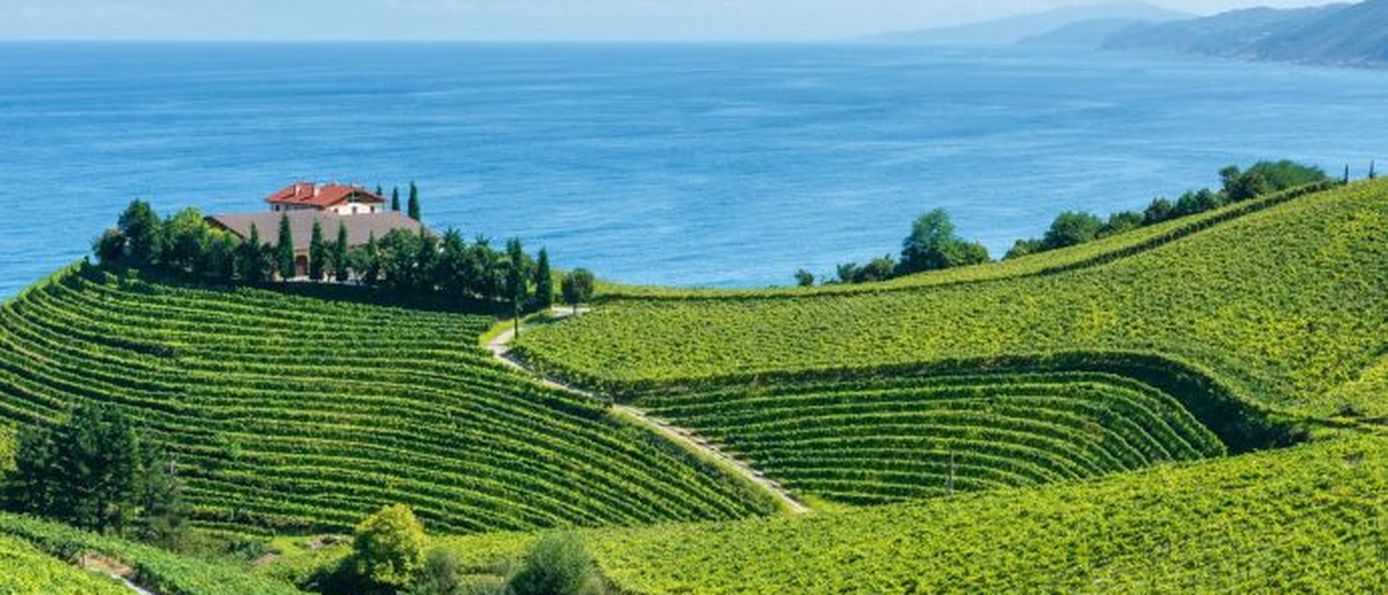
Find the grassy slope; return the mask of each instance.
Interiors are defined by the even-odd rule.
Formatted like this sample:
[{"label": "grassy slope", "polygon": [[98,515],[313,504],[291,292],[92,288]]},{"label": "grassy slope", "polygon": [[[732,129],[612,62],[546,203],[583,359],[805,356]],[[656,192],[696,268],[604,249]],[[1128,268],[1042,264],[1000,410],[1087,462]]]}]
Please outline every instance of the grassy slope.
[{"label": "grassy slope", "polygon": [[[588,532],[587,541],[605,575],[624,592],[651,593],[1170,592],[1384,592],[1388,582],[1388,437],[1353,434],[1288,449],[1195,463],[1160,467],[1079,484],[995,491],[966,496],[808,516]],[[488,535],[448,539],[447,544],[478,564],[501,565],[523,552],[530,538],[522,535]]]},{"label": "grassy slope", "polygon": [[230,291],[111,276],[94,270],[69,274],[25,294],[0,312],[0,415],[24,423],[51,423],[72,404],[93,399],[120,403],[173,448],[188,483],[187,494],[200,527],[237,531],[295,533],[345,530],[374,508],[395,501],[411,503],[436,530],[460,532],[570,525],[636,524],[657,521],[736,518],[771,510],[771,503],[727,480],[722,473],[650,434],[610,420],[601,406],[542,387],[496,366],[474,342],[492,318],[321,300],[250,289]]},{"label": "grassy slope", "polygon": [[520,341],[530,359],[590,381],[684,380],[726,374],[848,365],[879,365],[1053,351],[1150,350],[1207,368],[1241,395],[1279,406],[1316,414],[1335,413],[1351,398],[1354,406],[1371,415],[1388,414],[1388,401],[1366,392],[1332,394],[1333,389],[1358,377],[1388,345],[1388,185],[1388,180],[1360,184],[1290,201],[1106,264],[1056,273],[888,292],[750,300],[618,300],[581,319],[536,330]]},{"label": "grassy slope", "polygon": [[638,398],[637,403],[659,417],[690,427],[801,495],[838,503],[880,504],[967,491],[1075,480],[1176,460],[1188,460],[1224,455],[1227,449],[1216,436],[1162,389],[1116,374],[1040,367],[1033,369],[993,370],[989,373],[924,373],[785,382],[762,381],[674,394],[656,391]]},{"label": "grassy slope", "polygon": [[[88,553],[95,553],[128,566],[134,571],[133,579],[142,586],[166,595],[240,595],[250,593],[269,595],[288,595],[300,592],[287,583],[269,578],[252,576],[232,566],[184,557],[148,546],[76,530],[63,525],[0,512],[0,550],[10,550],[0,554],[0,593],[130,593],[128,589],[102,577],[77,569],[66,562]],[[24,576],[10,573],[22,571],[32,576],[33,584],[19,583],[36,589],[10,591],[6,579],[25,581]],[[5,567],[13,553],[25,556],[14,567]]]},{"label": "grassy slope", "polygon": [[123,586],[111,579],[94,573],[84,571],[44,553],[28,543],[17,538],[0,536],[0,593],[12,595],[128,595],[129,591]]}]

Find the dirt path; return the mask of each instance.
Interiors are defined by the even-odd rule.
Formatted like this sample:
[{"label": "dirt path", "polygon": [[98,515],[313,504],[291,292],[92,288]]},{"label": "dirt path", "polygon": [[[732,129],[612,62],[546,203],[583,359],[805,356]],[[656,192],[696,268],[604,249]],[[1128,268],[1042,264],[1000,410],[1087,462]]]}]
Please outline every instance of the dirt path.
[{"label": "dirt path", "polygon": [[[646,411],[629,405],[613,404],[614,413],[643,426],[685,447],[693,450],[723,465],[769,493],[789,511],[796,514],[808,513],[810,509],[796,499],[781,485],[739,459],[729,455],[691,430],[673,425],[667,421],[650,416]],[[511,368],[533,377],[549,387],[582,395],[589,398],[605,400],[595,393],[552,380],[531,370],[508,352],[516,330],[509,329],[490,341],[486,346],[495,359]]]}]

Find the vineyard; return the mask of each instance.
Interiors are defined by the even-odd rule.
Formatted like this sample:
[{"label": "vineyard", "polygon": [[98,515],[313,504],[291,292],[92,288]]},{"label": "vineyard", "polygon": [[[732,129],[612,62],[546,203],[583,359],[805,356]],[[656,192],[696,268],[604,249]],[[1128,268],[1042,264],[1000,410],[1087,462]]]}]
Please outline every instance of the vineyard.
[{"label": "vineyard", "polygon": [[1199,374],[1153,357],[1128,354],[1099,358],[1076,355],[1045,360],[1020,359],[1003,362],[959,362],[930,369],[847,371],[843,374],[760,378],[690,391],[651,391],[637,396],[634,403],[681,426],[692,428],[798,493],[846,504],[879,504],[979,490],[1072,481],[1174,461],[1194,460],[1226,454],[1226,443],[1240,451],[1284,443],[1286,434]]},{"label": "vineyard", "polygon": [[[1358,378],[1388,350],[1388,212],[1388,182],[1379,179],[1265,205],[1235,218],[1220,210],[1197,216],[1225,219],[1124,256],[1057,272],[888,291],[758,299],[615,299],[579,318],[539,329],[520,340],[518,354],[552,374],[611,391],[627,392],[657,385],[696,383],[736,371],[744,376],[845,366],[905,365],[946,359],[1074,352],[1142,351],[1200,365],[1238,396],[1282,409],[1322,416],[1351,413],[1364,416],[1388,415],[1388,404],[1368,391],[1333,390]],[[1057,261],[1074,260],[1069,250],[1093,251],[1102,247],[1087,245],[1037,256]],[[1172,229],[1156,226],[1133,233],[1144,236]],[[1133,242],[1116,236],[1113,243]]]},{"label": "vineyard", "polygon": [[324,300],[262,290],[195,287],[82,267],[29,290],[0,312],[0,415],[19,423],[54,423],[79,401],[117,402],[173,451],[197,525],[205,529],[251,534],[341,532],[384,503],[409,503],[434,530],[455,533],[568,526],[625,525],[665,521],[735,519],[774,510],[769,499],[650,433],[609,418],[605,405],[541,386],[496,366],[476,344],[476,337],[494,320],[488,316],[384,307],[340,299]]},{"label": "vineyard", "polygon": [[81,570],[46,554],[24,541],[12,537],[0,536],[0,593],[19,595],[128,595],[129,591],[121,585],[105,577]]},{"label": "vineyard", "polygon": [[780,518],[722,524],[603,532],[592,539],[600,565],[624,592],[659,593],[1162,592],[1385,592],[1388,580],[1388,440],[1375,436],[1355,436],[1278,451],[1149,470],[1081,484],[1000,491],[804,518]]},{"label": "vineyard", "polygon": [[114,595],[132,593],[128,588],[106,577],[77,568],[75,563],[80,557],[95,555],[112,563],[129,567],[132,581],[150,590],[167,595],[242,595],[249,593],[268,595],[288,595],[300,592],[287,583],[270,578],[251,576],[235,566],[177,555],[157,548],[76,530],[63,525],[0,512],[0,593],[46,594],[59,593]]}]

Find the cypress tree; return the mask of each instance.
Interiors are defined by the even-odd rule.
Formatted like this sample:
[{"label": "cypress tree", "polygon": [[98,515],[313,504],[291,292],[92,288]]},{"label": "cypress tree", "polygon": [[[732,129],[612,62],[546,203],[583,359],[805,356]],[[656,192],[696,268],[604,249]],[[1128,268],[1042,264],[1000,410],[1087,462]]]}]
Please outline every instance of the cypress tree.
[{"label": "cypress tree", "polygon": [[553,279],[548,255],[546,248],[541,248],[538,254],[536,270],[534,279],[535,289],[535,299],[536,307],[542,310],[549,309],[553,304],[554,292]]},{"label": "cypress tree", "polygon": [[1371,161],[1371,163],[1368,174],[1368,179],[1372,180],[1376,179],[1376,161]]},{"label": "cypress tree", "polygon": [[378,196],[384,197],[384,194],[382,186],[378,184],[375,189],[375,194]]},{"label": "cypress tree", "polygon": [[254,284],[264,280],[263,267],[263,248],[257,227],[253,222],[248,238],[238,247],[235,265],[236,272],[242,281]]},{"label": "cypress tree", "polygon": [[410,218],[417,221],[421,221],[421,216],[418,190],[415,182],[410,181],[409,194],[407,206],[407,213]]},{"label": "cypress tree", "polygon": [[289,219],[286,212],[281,218],[279,230],[279,237],[276,252],[275,264],[283,281],[294,277],[296,273],[293,236]]},{"label": "cypress tree", "polygon": [[328,248],[324,240],[320,222],[315,221],[312,228],[310,245],[309,264],[309,276],[314,281],[322,281],[325,276],[325,270],[328,256],[327,252]]},{"label": "cypress tree", "polygon": [[332,246],[331,255],[331,264],[335,279],[340,283],[345,282],[349,280],[348,235],[344,224],[340,222],[336,240]]},{"label": "cypress tree", "polygon": [[1350,166],[1346,163],[1344,170],[1343,178],[1342,183],[1347,185],[1350,181]]},{"label": "cypress tree", "polygon": [[400,206],[399,191],[398,187],[394,187],[392,191],[391,206],[391,210],[395,212],[400,212]]}]

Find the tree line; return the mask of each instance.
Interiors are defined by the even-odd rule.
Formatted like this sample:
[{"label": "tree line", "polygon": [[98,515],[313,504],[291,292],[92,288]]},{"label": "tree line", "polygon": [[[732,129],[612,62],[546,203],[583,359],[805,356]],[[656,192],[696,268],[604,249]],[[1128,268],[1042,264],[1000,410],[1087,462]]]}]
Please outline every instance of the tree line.
[{"label": "tree line", "polygon": [[[320,223],[315,221],[310,237],[307,273],[309,281],[354,284],[397,294],[440,294],[451,297],[514,303],[518,310],[547,309],[556,302],[555,278],[547,251],[543,248],[533,257],[525,251],[520,239],[509,239],[503,249],[493,248],[489,239],[480,236],[469,243],[455,228],[439,236],[422,227],[418,233],[396,229],[377,239],[373,234],[363,246],[349,246],[346,225],[339,224],[331,241]],[[263,284],[294,279],[297,275],[293,233],[287,213],[281,216],[277,243],[262,242],[259,229],[253,224],[246,239],[210,225],[200,211],[189,207],[167,218],[160,218],[149,203],[138,199],[131,202],[118,219],[116,227],[107,230],[94,242],[94,254],[103,265],[146,268],[225,283]],[[593,274],[578,268],[563,277],[561,297],[574,307],[591,299],[594,289]],[[413,218],[418,215],[417,190],[411,184],[409,208]]]},{"label": "tree line", "polygon": [[187,511],[182,498],[176,463],[148,434],[141,432],[119,408],[104,403],[77,407],[67,420],[51,428],[37,424],[24,426],[19,433],[13,469],[4,477],[4,505],[8,511],[44,517],[85,529],[132,538],[171,548],[178,547],[184,536],[184,521]]},{"label": "tree line", "polygon": [[[1245,171],[1233,164],[1220,170],[1221,188],[1185,192],[1175,201],[1164,198],[1154,199],[1143,212],[1125,211],[1113,213],[1106,218],[1082,211],[1066,211],[1056,217],[1042,237],[1017,240],[1002,260],[1006,260],[1080,244],[1178,218],[1196,214],[1271,193],[1315,183],[1329,182],[1330,178],[1321,168],[1283,160],[1258,162]],[[898,258],[886,254],[864,264],[848,263],[838,265],[835,275],[819,279],[826,284],[851,284],[881,281],[908,274],[986,263],[993,261],[984,245],[959,238],[947,213],[942,209],[936,209],[917,218]],[[794,274],[798,285],[811,287],[817,280],[811,272],[801,269]],[[1349,183],[1350,175],[1347,165],[1342,182]],[[1375,166],[1370,165],[1369,179],[1376,177]]]}]

